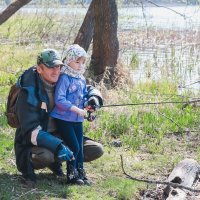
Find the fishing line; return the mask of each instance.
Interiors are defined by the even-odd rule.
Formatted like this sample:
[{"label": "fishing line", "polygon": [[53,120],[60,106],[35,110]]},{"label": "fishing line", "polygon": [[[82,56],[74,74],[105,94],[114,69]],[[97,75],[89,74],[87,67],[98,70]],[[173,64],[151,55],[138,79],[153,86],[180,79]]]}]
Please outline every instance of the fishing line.
[{"label": "fishing line", "polygon": [[[171,101],[155,102],[149,102],[137,103],[121,104],[113,104],[107,105],[97,106],[93,106],[94,111],[95,110],[100,108],[111,107],[116,107],[131,106],[147,105],[151,105],[166,104],[186,104],[186,105],[192,103],[200,102],[200,97],[199,99],[190,101],[180,101],[182,102],[176,101]],[[86,119],[89,121],[93,121],[96,117],[97,116],[92,114],[93,112],[88,111],[87,117],[86,115],[85,118]],[[183,106],[185,107],[187,106]]]}]

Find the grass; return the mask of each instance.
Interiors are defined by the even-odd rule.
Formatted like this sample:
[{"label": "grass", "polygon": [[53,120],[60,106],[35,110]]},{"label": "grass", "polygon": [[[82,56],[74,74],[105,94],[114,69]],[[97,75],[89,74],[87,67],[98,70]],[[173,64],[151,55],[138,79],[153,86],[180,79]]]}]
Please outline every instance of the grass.
[{"label": "grass", "polygon": [[[175,165],[181,160],[187,157],[190,157],[200,161],[200,153],[198,145],[198,134],[192,133],[186,134],[179,129],[174,123],[157,113],[157,109],[148,107],[130,109],[125,113],[126,108],[117,111],[117,116],[113,107],[109,112],[102,109],[99,113],[97,119],[93,123],[85,122],[85,130],[89,136],[103,143],[105,150],[104,156],[97,160],[85,165],[89,178],[94,181],[94,185],[90,187],[69,186],[65,184],[65,180],[59,179],[55,179],[48,170],[43,170],[37,171],[38,177],[38,182],[35,188],[27,188],[22,183],[19,175],[14,164],[14,156],[13,145],[14,135],[8,132],[13,129],[7,128],[6,123],[2,124],[0,148],[1,162],[0,161],[1,179],[0,180],[2,199],[63,199],[61,198],[73,199],[140,199],[139,191],[146,190],[147,184],[126,179],[122,172],[120,160],[120,155],[123,155],[124,160],[125,170],[134,177],[165,180]],[[199,109],[194,109],[191,105],[182,110],[180,105],[161,105],[160,111],[170,118],[177,121],[176,123],[185,128],[191,129],[199,127]],[[113,138],[120,138],[122,145],[121,147],[113,147],[112,142]],[[161,95],[159,89],[157,92]]]},{"label": "grass", "polygon": [[[190,138],[192,144],[188,145],[186,140],[182,136],[172,137],[165,137],[165,139],[161,141],[158,148],[152,152],[153,144],[151,148],[143,145],[137,152],[124,147],[120,147],[116,148],[105,143],[105,152],[104,156],[97,160],[90,163],[84,164],[88,173],[88,177],[94,181],[93,187],[83,186],[84,187],[76,186],[70,186],[65,184],[65,180],[57,178],[57,179],[47,170],[41,170],[37,172],[38,181],[35,188],[31,188],[27,187],[23,184],[14,164],[13,139],[13,135],[3,133],[1,135],[1,146],[0,153],[1,157],[0,168],[0,189],[1,199],[65,199],[128,199],[140,199],[139,192],[147,187],[147,184],[133,181],[126,178],[122,172],[120,160],[120,155],[123,155],[124,165],[125,171],[134,177],[141,178],[147,178],[157,180],[165,180],[177,162],[183,159],[186,155],[199,161],[200,153],[199,155],[198,143],[195,148],[195,142]],[[194,153],[196,149],[198,153]],[[193,154],[189,154],[192,150]],[[65,167],[63,164],[63,170]]]},{"label": "grass", "polygon": [[[149,188],[155,188],[155,185],[148,185],[145,183],[132,181],[128,179],[123,175],[120,158],[120,154],[123,156],[125,171],[135,177],[140,178],[166,180],[175,165],[181,160],[188,157],[200,161],[199,134],[200,127],[199,122],[200,111],[198,107],[194,107],[190,105],[183,107],[183,104],[172,104],[148,105],[102,108],[97,111],[95,121],[91,123],[86,121],[84,124],[85,133],[92,138],[102,143],[104,147],[105,152],[103,156],[97,160],[85,165],[88,177],[95,182],[92,187],[68,186],[65,179],[55,178],[48,169],[37,171],[38,181],[35,188],[30,188],[23,184],[20,174],[16,169],[13,142],[14,144],[14,129],[8,127],[4,113],[6,108],[5,105],[10,85],[14,83],[23,70],[30,66],[34,65],[37,54],[42,48],[56,47],[61,52],[68,44],[72,43],[82,19],[80,16],[76,16],[67,24],[67,15],[62,19],[58,16],[54,16],[54,20],[49,21],[50,14],[48,12],[41,16],[37,13],[36,15],[24,16],[24,14],[18,14],[13,17],[7,22],[1,26],[0,34],[1,38],[0,51],[0,127],[0,199],[4,200],[17,199],[92,199],[102,199],[106,200],[119,199],[123,200],[140,199],[140,192]],[[183,63],[176,48],[171,47],[171,54],[165,54],[165,62],[161,62],[160,67],[162,78],[158,80],[151,79],[153,73],[153,69],[159,65],[158,55],[155,51],[153,59],[147,58],[145,66],[146,79],[133,84],[129,85],[124,81],[121,87],[110,90],[102,89],[105,105],[114,104],[171,101],[188,101],[193,94],[189,92],[181,95],[178,92],[178,87],[179,79],[177,72]],[[138,41],[141,41],[148,46],[149,40],[146,36],[144,30],[137,30],[133,33],[128,31],[119,36],[120,44],[123,49],[135,48],[131,41],[136,41],[137,45],[143,45]],[[161,31],[149,30],[152,37],[152,41],[163,43],[163,42],[170,43],[173,34],[181,35],[181,33],[172,31]],[[137,54],[133,52],[130,65],[127,68],[132,70],[137,69],[141,62]],[[188,42],[190,34],[186,33],[181,38],[186,38],[182,42]],[[120,146],[115,146],[113,142],[116,140],[120,141]],[[191,63],[197,62],[197,59],[191,56]],[[130,41],[127,46],[124,46],[126,40]],[[125,73],[124,79],[129,75]],[[190,65],[191,71],[194,65]],[[173,77],[169,76],[173,71]],[[65,170],[65,163],[62,168]],[[146,46],[139,46],[143,48]]]}]

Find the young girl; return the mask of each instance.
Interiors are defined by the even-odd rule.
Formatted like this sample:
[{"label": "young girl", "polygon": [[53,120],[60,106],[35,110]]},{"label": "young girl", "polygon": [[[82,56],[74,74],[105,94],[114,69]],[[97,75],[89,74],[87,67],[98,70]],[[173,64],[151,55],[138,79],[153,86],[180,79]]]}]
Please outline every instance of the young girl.
[{"label": "young girl", "polygon": [[83,75],[85,71],[85,63],[87,54],[83,48],[76,44],[69,47],[66,51],[64,60],[63,61],[65,66],[62,67],[61,73],[60,77],[56,86],[55,97],[55,107],[50,115],[55,118],[56,123],[57,127],[57,131],[60,133],[62,138],[66,144],[71,150],[74,154],[75,160],[71,161],[67,163],[67,179],[68,183],[78,184],[80,185],[85,184],[89,185],[91,182],[86,178],[85,173],[83,166],[83,123],[84,117],[87,113],[84,109],[83,105],[86,100],[85,96],[87,95],[86,81]]}]

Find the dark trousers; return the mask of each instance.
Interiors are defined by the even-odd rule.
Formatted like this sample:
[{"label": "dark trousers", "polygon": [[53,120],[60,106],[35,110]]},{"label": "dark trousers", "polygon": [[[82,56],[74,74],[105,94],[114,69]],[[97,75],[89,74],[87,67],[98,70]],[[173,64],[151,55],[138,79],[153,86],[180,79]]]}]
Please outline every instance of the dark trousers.
[{"label": "dark trousers", "polygon": [[83,169],[83,123],[81,122],[69,122],[57,119],[56,120],[57,131],[60,133],[61,137],[65,143],[70,149],[74,154],[75,160],[68,162],[69,165],[74,168],[79,168]]}]

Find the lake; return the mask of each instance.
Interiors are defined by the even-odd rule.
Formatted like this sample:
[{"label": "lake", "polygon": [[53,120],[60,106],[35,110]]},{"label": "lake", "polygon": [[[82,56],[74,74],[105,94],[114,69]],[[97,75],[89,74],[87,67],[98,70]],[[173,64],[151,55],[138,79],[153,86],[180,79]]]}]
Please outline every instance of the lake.
[{"label": "lake", "polygon": [[[189,42],[184,38],[181,42],[176,44],[172,39],[168,45],[168,41],[155,45],[151,44],[140,46],[140,47],[130,44],[124,45],[125,51],[120,54],[126,65],[130,65],[130,62],[133,55],[137,56],[138,60],[139,60],[137,68],[131,71],[131,75],[134,82],[143,81],[149,79],[158,80],[162,78],[170,79],[172,81],[176,81],[181,91],[187,90],[181,86],[191,85],[187,89],[192,89],[195,93],[199,93],[200,89],[200,73],[199,44],[193,40]],[[118,31],[123,34],[129,32],[133,34],[137,34],[136,30],[144,30],[148,31],[155,30],[157,31],[162,30],[171,30],[179,32],[184,36],[186,32],[196,32],[199,36],[200,24],[200,6],[180,6],[166,7],[162,5],[164,7],[141,7],[135,6],[123,8],[120,8],[118,12],[119,17],[118,24]],[[64,6],[66,7],[48,8],[48,12],[52,12],[55,14],[63,15],[67,13],[68,15],[84,17],[88,9],[81,7],[77,8]],[[44,12],[44,8],[30,6],[26,6],[18,12],[30,13],[38,12]],[[150,40],[143,35],[143,40]]]},{"label": "lake", "polygon": [[[177,82],[180,93],[182,93],[189,90],[198,95],[200,92],[200,62],[199,55],[200,45],[197,40],[191,36],[191,40],[186,40],[185,37],[187,38],[186,34],[191,32],[199,36],[200,26],[200,6],[175,6],[166,8],[152,7],[143,7],[124,8],[119,10],[119,32],[144,29],[148,32],[150,30],[160,31],[161,30],[165,32],[172,30],[184,38],[177,41],[172,39],[170,40],[162,41],[158,44],[144,44],[128,48],[123,55],[124,60],[129,66],[133,54],[139,57],[139,63],[137,68],[131,71],[131,75],[134,82],[144,81],[148,79],[158,80],[161,78]],[[151,39],[145,38],[143,36],[142,40],[151,42]],[[133,31],[133,34],[138,33]],[[136,42],[140,39],[136,39]]]}]

